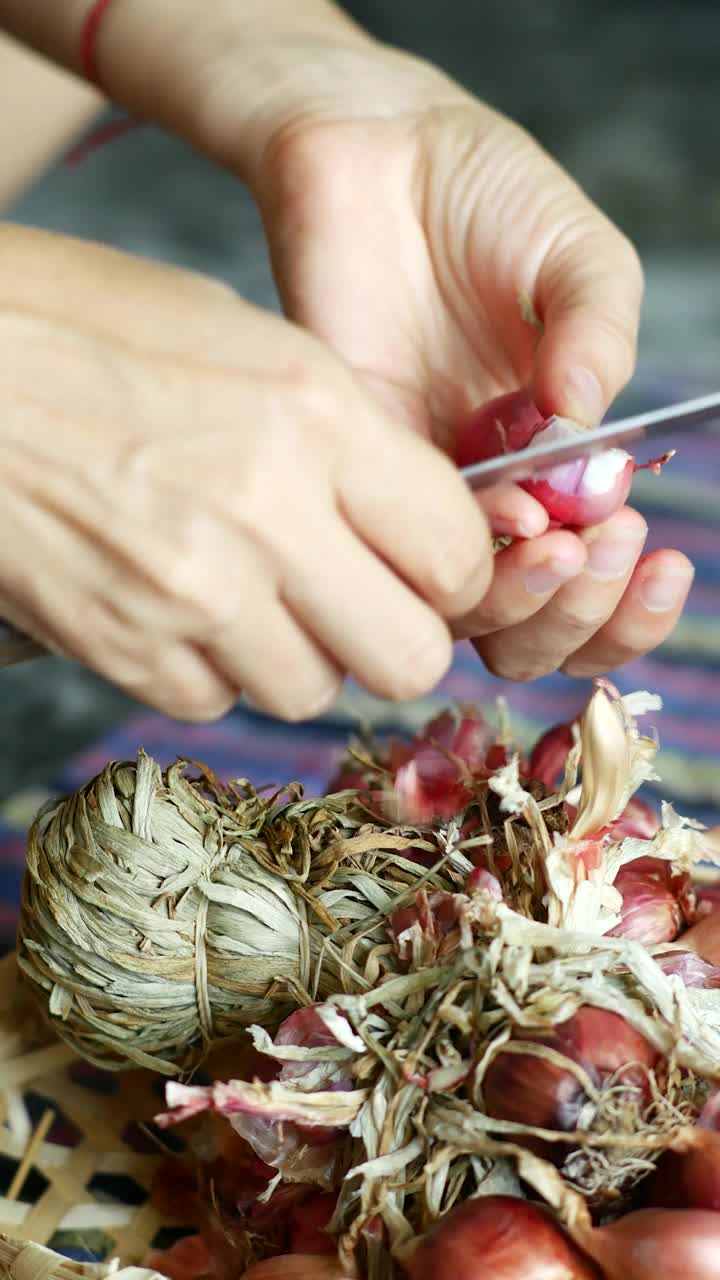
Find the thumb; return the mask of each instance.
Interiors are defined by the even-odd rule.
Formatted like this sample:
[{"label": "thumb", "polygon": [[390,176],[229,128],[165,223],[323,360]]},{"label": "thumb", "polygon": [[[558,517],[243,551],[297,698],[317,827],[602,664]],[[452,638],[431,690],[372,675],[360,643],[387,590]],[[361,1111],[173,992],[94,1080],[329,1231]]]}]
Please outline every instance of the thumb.
[{"label": "thumb", "polygon": [[545,261],[538,282],[535,302],[544,322],[544,331],[535,353],[531,387],[536,403],[545,415],[557,414],[590,425],[598,425],[612,401],[634,373],[643,285],[642,268],[633,246],[609,223],[604,227],[566,243]]}]

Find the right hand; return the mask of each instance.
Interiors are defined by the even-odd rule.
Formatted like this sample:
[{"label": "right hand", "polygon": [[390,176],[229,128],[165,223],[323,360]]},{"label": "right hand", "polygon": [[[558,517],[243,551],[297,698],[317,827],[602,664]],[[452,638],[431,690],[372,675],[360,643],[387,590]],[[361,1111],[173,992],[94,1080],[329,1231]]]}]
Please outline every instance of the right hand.
[{"label": "right hand", "polygon": [[493,570],[488,522],[448,460],[409,428],[390,420],[339,359],[289,322],[246,305],[229,289],[198,276],[57,237],[7,227],[0,229],[0,352],[0,614],[57,653],[78,659],[139,699],[179,718],[212,719],[228,710],[242,690],[258,708],[293,721],[327,709],[347,672],[379,697],[408,700],[431,690],[451,662],[450,623],[477,608],[488,587]]}]

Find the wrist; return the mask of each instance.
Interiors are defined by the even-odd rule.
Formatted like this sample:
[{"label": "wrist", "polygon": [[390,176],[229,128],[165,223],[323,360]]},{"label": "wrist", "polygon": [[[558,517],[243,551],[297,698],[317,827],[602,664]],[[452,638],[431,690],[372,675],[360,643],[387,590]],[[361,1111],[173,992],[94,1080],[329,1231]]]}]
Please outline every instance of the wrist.
[{"label": "wrist", "polygon": [[302,48],[319,49],[329,45],[350,49],[372,44],[371,38],[330,0],[294,0],[289,17],[287,0],[215,0],[208,9],[198,0],[175,0],[160,20],[148,21],[154,0],[117,0],[107,11],[97,32],[94,52],[99,81],[110,98],[140,118],[150,120],[177,133],[220,160],[224,159],[231,131],[234,142],[232,161],[237,168],[239,147],[246,139],[249,153],[261,123],[292,90],[299,94],[304,78],[312,89],[312,72],[303,65]]}]

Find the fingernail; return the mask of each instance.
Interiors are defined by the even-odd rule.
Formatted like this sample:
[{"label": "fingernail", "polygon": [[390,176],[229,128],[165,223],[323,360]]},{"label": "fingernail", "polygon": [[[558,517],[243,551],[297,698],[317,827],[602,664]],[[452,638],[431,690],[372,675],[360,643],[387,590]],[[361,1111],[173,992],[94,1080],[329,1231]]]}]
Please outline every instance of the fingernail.
[{"label": "fingernail", "polygon": [[676,608],[684,599],[694,577],[694,569],[689,565],[686,569],[661,572],[650,574],[642,581],[639,592],[640,598],[645,608],[652,612],[666,612]]},{"label": "fingernail", "polygon": [[554,558],[533,567],[527,574],[525,584],[528,593],[534,595],[543,595],[553,592],[570,580],[578,575],[582,567],[572,562]]},{"label": "fingernail", "polygon": [[605,412],[605,397],[598,379],[593,372],[581,365],[570,370],[566,379],[566,397],[568,404],[568,416],[583,424],[594,426],[600,422]]},{"label": "fingernail", "polygon": [[627,574],[642,550],[647,532],[646,528],[641,536],[628,541],[600,537],[588,543],[587,571],[594,578],[601,581],[609,581],[619,579]]}]

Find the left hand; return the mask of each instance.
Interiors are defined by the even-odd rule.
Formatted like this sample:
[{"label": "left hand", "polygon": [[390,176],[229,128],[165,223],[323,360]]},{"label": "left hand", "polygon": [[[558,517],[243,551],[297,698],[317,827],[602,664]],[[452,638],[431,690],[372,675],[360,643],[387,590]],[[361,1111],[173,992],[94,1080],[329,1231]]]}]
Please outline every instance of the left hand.
[{"label": "left hand", "polygon": [[[463,414],[494,395],[527,383],[543,411],[595,423],[633,372],[643,276],[634,248],[531,137],[429,65],[367,39],[293,41],[283,35],[274,46],[275,67],[265,105],[258,103],[250,126],[233,115],[233,73],[225,67],[223,96],[214,98],[214,120],[224,122],[213,148],[248,178],[262,209],[280,292],[288,315],[327,341],[359,372],[385,406],[446,449]],[[497,557],[494,581],[481,613],[460,623],[457,634],[479,637],[476,647],[492,671],[509,678],[530,679],[559,668],[583,676],[606,670],[662,643],[677,621],[692,580],[692,566],[679,552],[661,551],[640,559],[647,529],[639,514],[626,510],[580,538],[566,531],[546,532],[547,519],[536,501],[508,485],[487,498],[487,511],[497,532],[527,536]],[[520,310],[519,295],[529,296],[545,327],[541,339]]]}]

